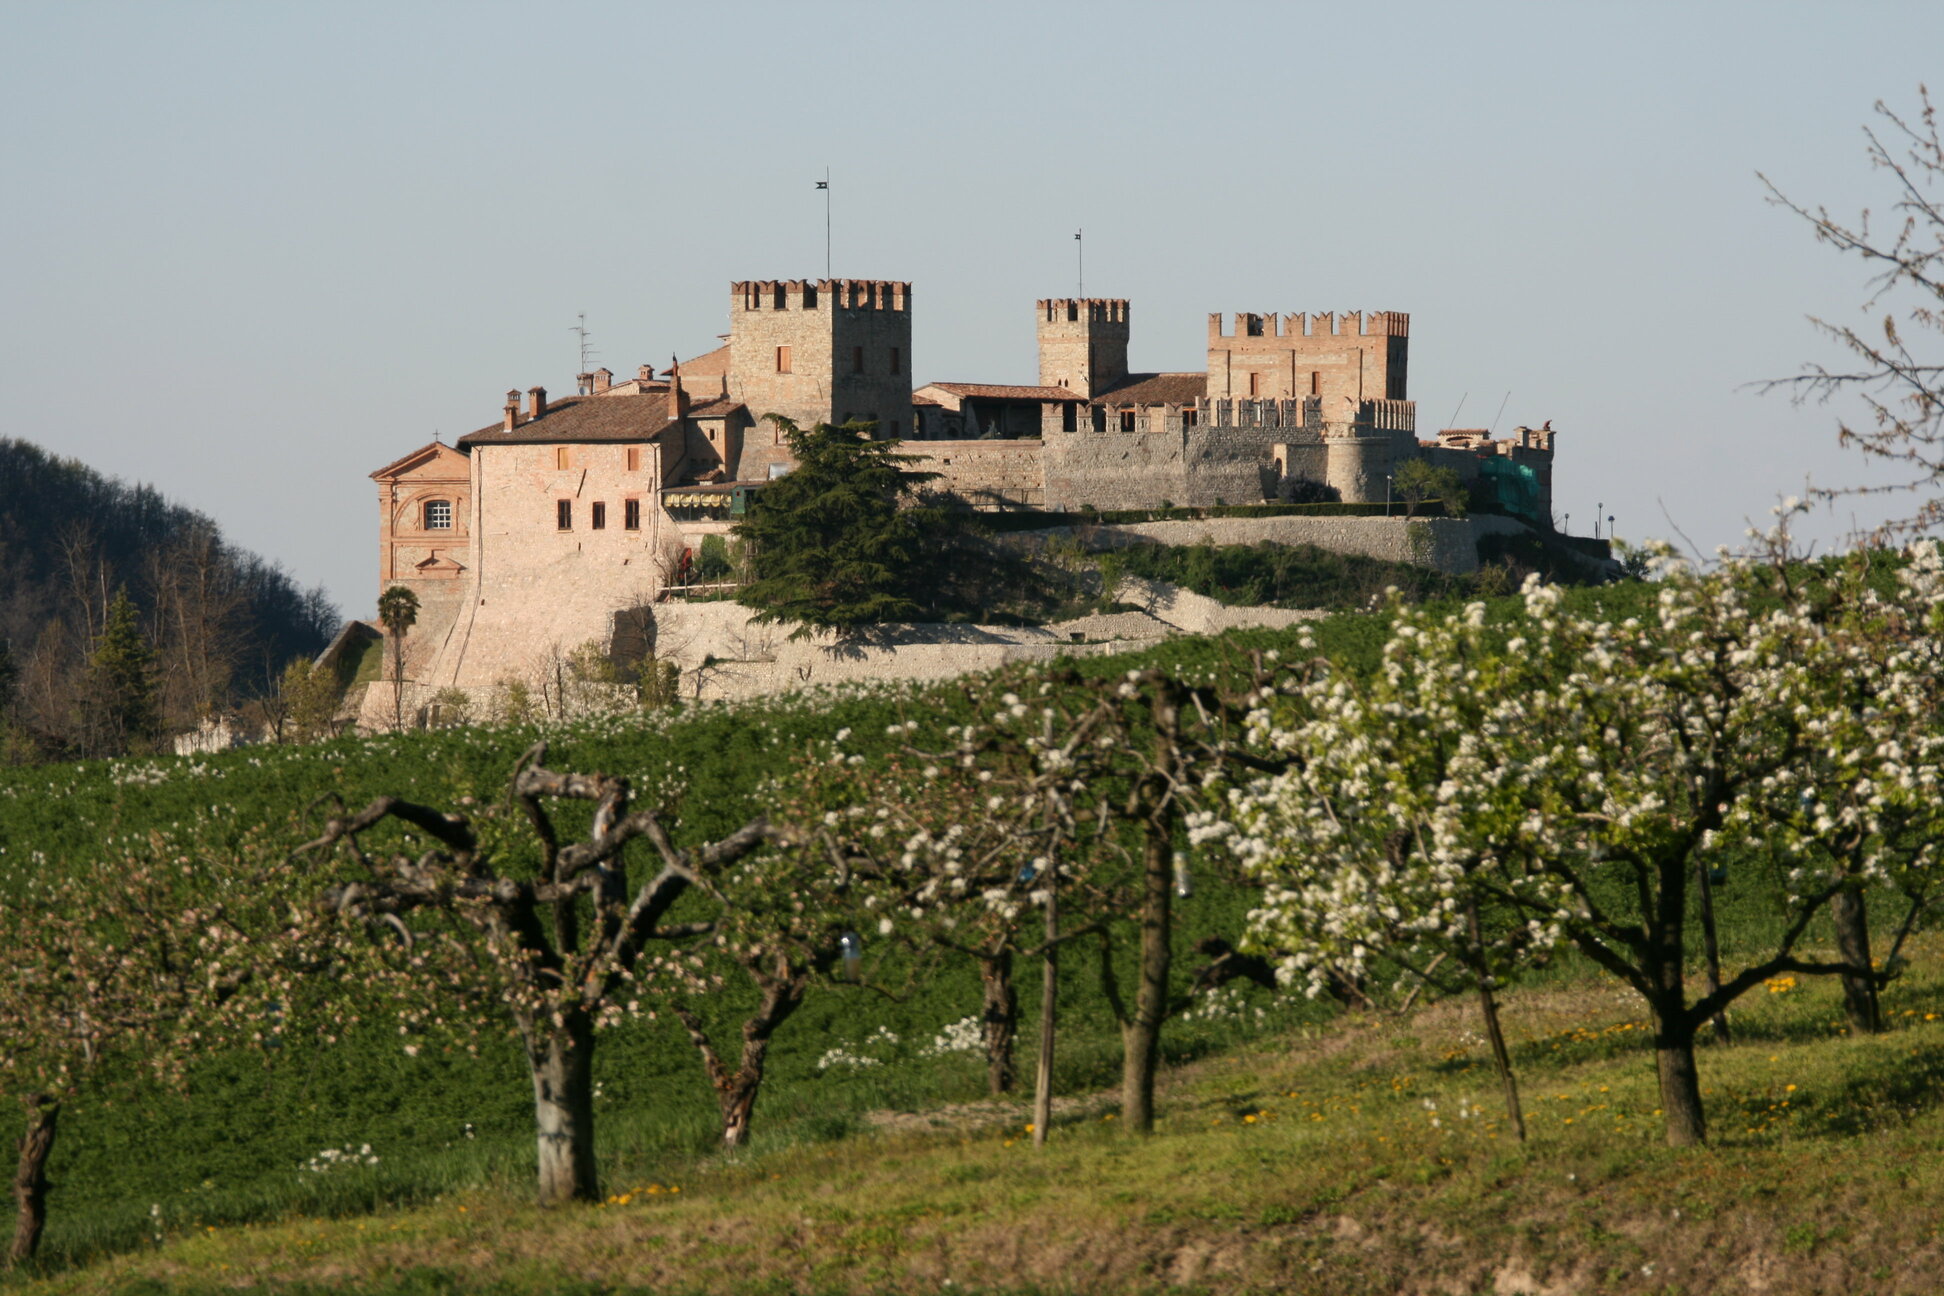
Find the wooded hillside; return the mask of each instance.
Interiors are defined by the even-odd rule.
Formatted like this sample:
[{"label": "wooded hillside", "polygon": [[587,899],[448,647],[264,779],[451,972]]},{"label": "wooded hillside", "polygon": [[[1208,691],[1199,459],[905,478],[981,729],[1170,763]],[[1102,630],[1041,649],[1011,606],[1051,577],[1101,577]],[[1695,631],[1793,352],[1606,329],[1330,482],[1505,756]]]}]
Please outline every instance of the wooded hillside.
[{"label": "wooded hillside", "polygon": [[[0,759],[11,761],[110,754],[196,724],[200,719],[272,690],[286,661],[319,653],[340,617],[321,587],[305,591],[275,564],[226,542],[214,521],[141,485],[131,486],[18,439],[0,438]],[[100,696],[111,678],[145,680],[153,687],[146,711]],[[124,593],[141,643],[109,633]],[[103,662],[104,645],[116,661]]]}]

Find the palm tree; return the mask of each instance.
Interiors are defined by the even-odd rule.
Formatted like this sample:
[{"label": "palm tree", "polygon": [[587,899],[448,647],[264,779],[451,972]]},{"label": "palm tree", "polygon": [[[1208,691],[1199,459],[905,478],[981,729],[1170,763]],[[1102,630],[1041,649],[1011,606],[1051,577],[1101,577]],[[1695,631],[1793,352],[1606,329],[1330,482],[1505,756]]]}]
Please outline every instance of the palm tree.
[{"label": "palm tree", "polygon": [[420,604],[417,595],[408,588],[396,584],[383,593],[378,602],[378,617],[391,640],[393,664],[394,692],[394,730],[402,729],[402,656],[404,637],[415,623]]}]

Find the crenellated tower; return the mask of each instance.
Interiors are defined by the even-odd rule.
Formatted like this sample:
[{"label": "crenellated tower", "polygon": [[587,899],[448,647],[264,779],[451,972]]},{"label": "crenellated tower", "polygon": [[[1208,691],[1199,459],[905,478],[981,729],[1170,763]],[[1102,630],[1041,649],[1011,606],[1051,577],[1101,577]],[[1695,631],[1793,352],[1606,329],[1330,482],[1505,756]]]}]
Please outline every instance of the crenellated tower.
[{"label": "crenellated tower", "polygon": [[1045,299],[1036,303],[1040,385],[1044,387],[1065,387],[1082,399],[1089,399],[1121,383],[1128,377],[1129,305],[1125,299]]},{"label": "crenellated tower", "polygon": [[911,290],[908,282],[838,279],[830,280],[746,281],[731,284],[728,394],[759,421],[754,439],[771,440],[759,423],[765,414],[778,413],[804,426],[860,419],[876,420],[881,437],[905,437],[911,429]]},{"label": "crenellated tower", "polygon": [[1314,314],[1238,313],[1232,319],[1218,312],[1208,317],[1208,395],[1264,399],[1323,398],[1325,419],[1344,419],[1346,410],[1367,400],[1406,400],[1407,396],[1409,316],[1401,311]]}]

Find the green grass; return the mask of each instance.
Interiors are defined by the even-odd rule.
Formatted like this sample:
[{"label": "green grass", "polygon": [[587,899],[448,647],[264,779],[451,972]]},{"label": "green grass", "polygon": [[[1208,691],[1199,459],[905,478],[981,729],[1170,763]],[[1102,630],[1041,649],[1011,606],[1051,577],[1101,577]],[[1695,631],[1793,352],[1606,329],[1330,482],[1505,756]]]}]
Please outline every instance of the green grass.
[{"label": "green grass", "polygon": [[[1407,1030],[1354,1024],[1336,1031],[1323,1007],[1299,1001],[1252,1015],[1170,1023],[1166,1048],[1179,1073],[1162,1139],[1132,1147],[1091,1116],[1049,1164],[1106,1193],[1134,1192],[1125,1212],[1072,1201],[1072,1185],[1011,1177],[1017,1153],[995,1130],[956,1138],[870,1135],[869,1112],[929,1109],[982,1097],[978,1060],[917,1056],[940,1027],[977,1010],[976,979],[962,963],[918,975],[898,1001],[823,990],[779,1034],[749,1155],[729,1162],[713,1156],[713,1108],[692,1049],[667,1023],[636,1023],[606,1036],[597,1060],[599,1139],[610,1184],[684,1182],[715,1195],[712,1215],[686,1195],[670,1216],[701,1232],[669,1244],[707,1250],[706,1230],[758,1229],[765,1245],[812,1247],[819,1231],[791,1223],[787,1201],[842,1197],[841,1209],[874,1219],[884,1201],[963,1201],[996,1185],[995,1206],[963,1206],[953,1220],[985,1219],[976,1239],[943,1242],[983,1256],[964,1277],[1013,1290],[1087,1290],[1082,1256],[1146,1256],[1161,1274],[1194,1269],[1188,1260],[1158,1258],[1150,1232],[1200,1245],[1228,1207],[1218,1202],[1235,1167],[1207,1150],[1239,1135],[1233,1103],[1293,1089],[1350,1099],[1336,1072],[1394,1056],[1422,1093],[1492,1097],[1472,1051],[1447,1058],[1463,1030],[1430,1013]],[[58,1290],[86,1290],[145,1264],[158,1206],[172,1257],[188,1229],[217,1226],[220,1246],[292,1250],[306,1228],[337,1245],[391,1223],[435,1249],[465,1246],[448,1205],[474,1201],[509,1236],[540,1238],[559,1221],[519,1209],[532,1169],[530,1095],[512,1040],[492,1034],[473,1056],[456,1044],[407,1058],[394,1027],[377,1020],[331,1044],[293,1040],[283,1052],[203,1058],[180,1093],[107,1077],[72,1101],[51,1168],[56,1184],[45,1257]],[[326,792],[355,805],[386,791],[441,805],[500,799],[514,758],[541,730],[480,729],[379,736],[198,758],[96,762],[0,772],[0,895],[31,873],[151,848],[152,835],[218,861],[311,836]],[[757,789],[806,749],[850,727],[849,748],[869,756],[887,747],[886,725],[913,716],[938,727],[972,714],[964,685],[849,692],[616,719],[549,731],[556,767],[628,773],[647,798],[675,806],[683,840],[722,834],[759,808]],[[1818,1107],[1817,1156],[1843,1138],[1897,1138],[1892,1109],[1927,1123],[1934,1066],[1925,1023],[1906,1032],[1922,1055],[1907,1061],[1884,1041],[1833,1042],[1826,988],[1748,1003],[1746,1046],[1704,1056],[1703,1067],[1759,1049],[1816,1063],[1843,1103]],[[1530,981],[1519,1064],[1550,1076],[1626,1076],[1636,1098],[1652,1086],[1636,1032],[1616,1028],[1641,1013],[1565,957]],[[1316,1219],[1322,1194],[1374,1206],[1378,1181],[1490,1197],[1498,1148],[1480,1144],[1450,1167],[1394,1160],[1382,1131],[1370,1130],[1351,1150],[1367,1161],[1363,1177],[1332,1178],[1336,1144],[1260,1142],[1296,1186],[1284,1194],[1242,1173],[1243,1221],[1286,1230]],[[1119,1056],[1086,960],[1064,978],[1059,1087],[1073,1093],[1111,1084]],[[1218,640],[1177,639],[1138,656],[1079,660],[1081,675],[1109,676],[1146,662],[1194,676],[1237,670],[1252,649],[1290,650],[1291,632],[1253,630]],[[1776,922],[1760,861],[1748,861],[1719,897],[1727,954],[1755,949]],[[1184,981],[1198,962],[1185,947],[1204,934],[1236,935],[1249,896],[1211,878],[1179,911],[1177,976]],[[1007,1226],[1033,1227],[1033,1201],[1086,1233],[1042,1268],[992,1260]],[[537,1240],[542,1254],[506,1268],[459,1267],[506,1290],[571,1290],[581,1271]],[[1369,666],[1382,643],[1382,618],[1346,615],[1316,624],[1319,647],[1349,669]],[[860,1046],[882,1026],[899,1037],[878,1068],[820,1073],[826,1048]],[[1572,590],[1569,602],[1634,616],[1651,607],[1651,586]],[[1633,1176],[1668,1162],[1635,1102],[1622,1130]],[[321,1149],[372,1144],[379,1166],[315,1176],[298,1169]],[[787,1271],[778,1290],[832,1289],[851,1278],[817,1267]],[[1177,1149],[1188,1206],[1161,1191],[1167,1165],[1146,1148]],[[733,988],[706,1005],[715,1024],[733,1023],[747,993]],[[710,1290],[706,1263],[694,1278],[658,1273],[658,1290]],[[457,1269],[432,1266],[399,1290],[439,1290]],[[1291,1139],[1291,1112],[1245,1127]],[[184,1281],[194,1265],[178,1258],[155,1281]],[[1033,970],[1022,966],[1021,1002],[1038,1002]],[[608,1214],[569,1213],[599,1237]],[[1794,1245],[1825,1254],[1832,1242],[1800,1233]],[[759,1205],[749,1225],[731,1222],[744,1201]],[[1759,1066],[1734,1091],[1759,1096]],[[1493,618],[1514,625],[1517,606],[1502,600]],[[1125,1161],[1137,1185],[1108,1187]],[[903,1254],[896,1229],[872,1245]],[[754,1165],[782,1179],[736,1178]],[[1580,1007],[1547,1017],[1554,998]],[[842,1193],[817,1177],[841,1171]],[[617,1285],[637,1281],[595,1263]],[[1220,1101],[1195,1086],[1227,1086]],[[1892,1010],[1930,1011],[1912,998]]]},{"label": "green grass", "polygon": [[1473,1015],[1465,1002],[1270,1030],[1168,1072],[1155,1136],[1125,1137],[1104,1094],[1082,1095],[1056,1119],[1048,1149],[1034,1150],[1019,1107],[962,1109],[928,1130],[858,1125],[840,1137],[775,1138],[741,1155],[610,1156],[606,1205],[540,1213],[510,1169],[454,1183],[436,1198],[366,1211],[353,1195],[295,1203],[261,1224],[213,1228],[193,1212],[165,1214],[160,1242],[19,1284],[33,1295],[228,1290],[269,1284],[284,1292],[353,1288],[373,1292],[1096,1292],[1300,1290],[1306,1292],[1557,1290],[1580,1292],[1931,1292],[1944,1280],[1944,1245],[1933,1203],[1944,1189],[1937,1080],[1944,1075],[1944,943],[1928,939],[1885,998],[1893,1029],[1879,1038],[1846,1037],[1833,985],[1811,984],[1750,999],[1736,1015],[1737,1044],[1701,1053],[1713,1145],[1680,1152],[1661,1146],[1652,1067],[1637,1004],[1604,981],[1580,978],[1511,993],[1505,1005],[1532,1134],[1524,1147],[1511,1141]]}]

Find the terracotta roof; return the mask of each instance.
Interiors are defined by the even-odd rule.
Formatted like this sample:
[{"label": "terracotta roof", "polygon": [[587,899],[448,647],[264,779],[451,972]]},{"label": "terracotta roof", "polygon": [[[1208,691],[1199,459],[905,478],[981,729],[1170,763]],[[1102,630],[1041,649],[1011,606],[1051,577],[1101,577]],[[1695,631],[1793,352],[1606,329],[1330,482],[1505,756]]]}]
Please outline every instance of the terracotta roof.
[{"label": "terracotta roof", "polygon": [[1067,388],[1052,386],[1032,386],[942,382],[936,382],[925,385],[962,397],[1033,400],[1042,402],[1078,400],[1078,396]]},{"label": "terracotta roof", "polygon": [[459,447],[492,444],[538,444],[562,442],[635,442],[651,440],[672,425],[667,416],[667,395],[658,393],[639,396],[570,397],[551,403],[541,418],[523,423],[508,433],[499,422],[459,438]]},{"label": "terracotta roof", "polygon": [[911,401],[914,406],[941,406],[941,402],[934,398],[915,393]]},{"label": "terracotta roof", "polygon": [[436,441],[416,449],[369,474],[373,479],[377,479],[394,475],[419,462],[437,457],[437,450],[452,448]]},{"label": "terracotta roof", "polygon": [[1093,396],[1093,403],[1100,405],[1189,405],[1206,396],[1207,377],[1205,372],[1182,373],[1132,374],[1119,386]]},{"label": "terracotta roof", "polygon": [[718,418],[725,417],[747,407],[742,403],[725,397],[719,397],[690,407],[689,414],[690,418]]}]

